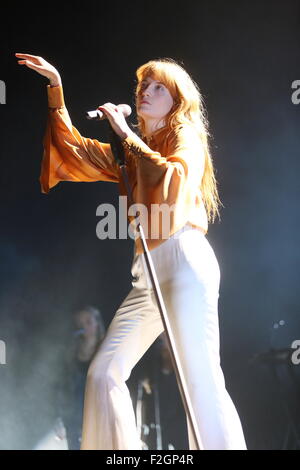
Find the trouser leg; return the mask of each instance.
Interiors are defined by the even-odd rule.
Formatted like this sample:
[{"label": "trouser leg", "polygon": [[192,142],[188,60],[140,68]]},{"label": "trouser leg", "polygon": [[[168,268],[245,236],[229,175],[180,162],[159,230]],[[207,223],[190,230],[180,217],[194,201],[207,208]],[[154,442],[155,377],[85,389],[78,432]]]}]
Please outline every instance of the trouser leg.
[{"label": "trouser leg", "polygon": [[134,287],[130,292],[117,311],[109,327],[98,352],[92,362],[88,371],[85,394],[83,428],[81,449],[130,450],[137,450],[142,448],[137,431],[135,415],[129,391],[125,382],[129,377],[132,369],[163,330],[163,326],[158,309],[154,308],[149,290],[143,287]]},{"label": "trouser leg", "polygon": [[[205,450],[212,449],[245,449],[246,446],[240,420],[234,405],[226,389],[224,377],[220,364],[219,343],[219,329],[218,306],[220,275],[219,265],[212,248],[207,239],[196,231],[181,233],[177,240],[172,238],[153,252],[153,257],[174,340],[183,371],[203,446]],[[189,426],[188,428],[189,444],[190,449],[197,449]]]},{"label": "trouser leg", "polygon": [[[204,296],[200,286],[194,281],[184,285],[180,283],[181,289],[174,280],[161,286],[176,347],[183,371],[203,446],[205,450],[214,449],[245,449],[245,443],[239,417],[225,386],[224,376],[220,365],[219,350],[219,332],[218,317],[215,310],[214,301],[210,304],[209,295]],[[188,422],[189,449],[197,448]]]}]

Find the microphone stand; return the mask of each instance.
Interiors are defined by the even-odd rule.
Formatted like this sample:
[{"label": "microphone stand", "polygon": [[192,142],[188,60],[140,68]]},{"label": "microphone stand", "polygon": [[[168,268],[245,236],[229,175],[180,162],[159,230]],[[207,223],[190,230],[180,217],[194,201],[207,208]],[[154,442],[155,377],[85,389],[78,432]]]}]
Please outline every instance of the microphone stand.
[{"label": "microphone stand", "polygon": [[[172,362],[184,407],[196,445],[197,450],[203,450],[203,447],[196,421],[182,369],[178,355],[163,299],[151,257],[146,242],[142,225],[138,222],[137,230],[140,234],[144,252],[147,267],[154,290],[155,296],[165,331],[170,354]],[[108,119],[107,120],[111,147],[115,160],[119,164],[126,187],[130,205],[133,204],[133,199],[126,168],[125,157],[125,153],[120,138],[113,129]]]}]

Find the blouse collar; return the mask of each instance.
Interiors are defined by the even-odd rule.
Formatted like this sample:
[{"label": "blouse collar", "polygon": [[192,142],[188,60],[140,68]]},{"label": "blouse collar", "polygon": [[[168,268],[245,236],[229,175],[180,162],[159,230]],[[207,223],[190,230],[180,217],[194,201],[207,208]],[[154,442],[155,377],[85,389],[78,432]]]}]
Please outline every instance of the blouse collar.
[{"label": "blouse collar", "polygon": [[165,126],[155,131],[150,137],[146,137],[143,139],[147,145],[151,148],[152,145],[158,146],[162,143],[165,138],[167,131],[168,128]]}]

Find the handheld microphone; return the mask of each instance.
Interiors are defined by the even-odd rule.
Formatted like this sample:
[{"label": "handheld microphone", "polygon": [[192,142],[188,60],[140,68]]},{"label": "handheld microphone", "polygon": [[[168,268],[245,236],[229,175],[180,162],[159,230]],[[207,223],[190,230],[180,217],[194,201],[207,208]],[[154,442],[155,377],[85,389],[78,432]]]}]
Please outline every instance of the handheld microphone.
[{"label": "handheld microphone", "polygon": [[[100,120],[107,119],[107,116],[101,110],[97,109],[98,110],[88,111],[86,113],[86,118],[90,120]],[[129,116],[130,115],[132,111],[130,106],[126,104],[120,104],[116,106],[120,112],[122,112],[125,118]]]}]

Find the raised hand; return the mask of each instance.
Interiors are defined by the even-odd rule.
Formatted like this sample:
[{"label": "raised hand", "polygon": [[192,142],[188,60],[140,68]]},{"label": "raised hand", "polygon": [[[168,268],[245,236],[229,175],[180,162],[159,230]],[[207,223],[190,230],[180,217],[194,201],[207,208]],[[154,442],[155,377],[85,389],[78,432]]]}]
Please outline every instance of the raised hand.
[{"label": "raised hand", "polygon": [[25,65],[29,68],[35,71],[49,79],[52,86],[57,85],[61,85],[61,80],[60,75],[56,68],[44,59],[41,57],[28,54],[19,53],[15,53],[15,56],[19,59],[18,62],[19,65]]}]

